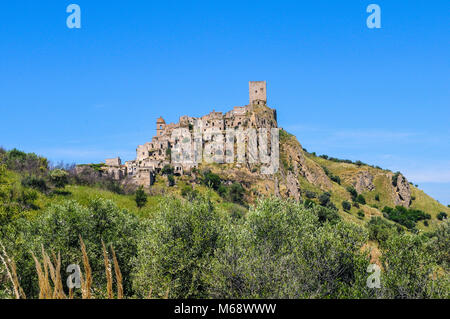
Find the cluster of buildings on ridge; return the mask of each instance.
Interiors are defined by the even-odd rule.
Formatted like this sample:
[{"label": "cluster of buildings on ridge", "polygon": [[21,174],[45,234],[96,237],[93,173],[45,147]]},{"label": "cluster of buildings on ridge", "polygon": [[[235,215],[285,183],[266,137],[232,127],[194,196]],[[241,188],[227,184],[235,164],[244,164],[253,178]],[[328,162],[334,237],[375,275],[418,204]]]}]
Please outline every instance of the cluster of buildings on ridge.
[{"label": "cluster of buildings on ridge", "polygon": [[[265,107],[267,103],[266,81],[253,81],[249,83],[249,104],[245,106],[237,106],[225,113],[213,111],[206,115],[199,118],[184,116],[180,117],[179,122],[167,124],[162,117],[158,118],[156,122],[156,134],[151,141],[137,147],[136,152],[136,159],[122,163],[120,158],[106,159],[105,164],[102,170],[114,178],[119,180],[127,177],[133,179],[136,184],[141,185],[148,186],[153,184],[155,174],[159,173],[165,165],[172,165],[176,175],[182,175],[186,172],[190,171],[196,165],[188,164],[175,164],[171,163],[170,156],[171,149],[176,141],[173,140],[172,133],[174,129],[185,128],[192,130],[193,125],[198,121],[202,121],[202,129],[206,131],[209,128],[217,128],[221,130],[231,129],[248,128],[277,128],[276,110]],[[260,112],[256,112],[257,109],[262,109],[266,116],[261,116]]]}]

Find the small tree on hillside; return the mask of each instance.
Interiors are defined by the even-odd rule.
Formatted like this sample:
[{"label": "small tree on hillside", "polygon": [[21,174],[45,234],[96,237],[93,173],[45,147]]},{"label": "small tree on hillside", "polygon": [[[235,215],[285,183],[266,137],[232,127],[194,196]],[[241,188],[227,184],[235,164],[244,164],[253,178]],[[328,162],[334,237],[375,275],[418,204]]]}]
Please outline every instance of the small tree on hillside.
[{"label": "small tree on hillside", "polygon": [[356,202],[360,204],[365,205],[366,203],[366,201],[363,195],[361,194],[359,194],[356,198]]},{"label": "small tree on hillside", "polygon": [[56,169],[52,171],[49,174],[51,182],[56,188],[64,188],[69,182],[69,174],[65,171],[60,169]]},{"label": "small tree on hillside", "polygon": [[351,209],[351,205],[348,201],[344,201],[342,202],[342,206],[344,210],[344,211],[349,212]]},{"label": "small tree on hillside", "polygon": [[136,192],[135,195],[135,201],[138,208],[140,209],[146,205],[147,201],[147,195],[144,190],[142,186],[140,186]]}]

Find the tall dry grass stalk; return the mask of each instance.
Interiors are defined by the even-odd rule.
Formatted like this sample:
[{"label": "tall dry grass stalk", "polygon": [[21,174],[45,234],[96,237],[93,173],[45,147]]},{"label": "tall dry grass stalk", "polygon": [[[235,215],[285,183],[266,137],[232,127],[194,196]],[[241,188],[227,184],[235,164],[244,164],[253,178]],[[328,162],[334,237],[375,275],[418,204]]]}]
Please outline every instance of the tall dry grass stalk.
[{"label": "tall dry grass stalk", "polygon": [[105,269],[107,284],[107,293],[108,299],[112,299],[114,298],[112,286],[113,286],[112,281],[112,274],[111,265],[109,259],[108,253],[106,249],[106,247],[102,239],[103,256],[104,258]]},{"label": "tall dry grass stalk", "polygon": [[80,242],[82,254],[82,260],[85,273],[85,278],[83,278],[83,276],[80,272],[81,285],[82,295],[82,299],[91,299],[92,297],[92,293],[91,291],[93,279],[92,278],[92,271],[89,263],[89,259],[87,253],[86,247],[82,238],[80,234],[79,239],[80,237]]},{"label": "tall dry grass stalk", "polygon": [[67,297],[64,291],[61,276],[61,258],[59,252],[57,257],[53,252],[54,265],[49,256],[46,252],[43,246],[41,248],[42,260],[43,260],[42,264],[41,263],[33,252],[30,252],[35,262],[35,266],[38,277],[38,281],[40,290],[39,297],[41,299],[66,299]]},{"label": "tall dry grass stalk", "polygon": [[26,296],[24,292],[19,283],[16,266],[14,259],[10,258],[6,252],[4,245],[0,242],[0,245],[2,249],[2,252],[0,252],[0,258],[2,262],[5,267],[8,277],[10,280],[12,284],[14,294],[17,300],[18,299],[26,299]]},{"label": "tall dry grass stalk", "polygon": [[113,257],[114,267],[116,277],[117,291],[117,299],[123,299],[123,293],[122,276],[118,262],[116,256],[115,251],[112,245],[110,245]]},{"label": "tall dry grass stalk", "polygon": [[[31,255],[35,263],[35,267],[38,278],[39,290],[39,299],[75,299],[75,293],[73,288],[69,289],[68,296],[64,291],[61,273],[61,257],[60,253],[56,254],[52,252],[53,261],[42,245],[41,248],[42,262],[36,257],[35,253],[31,251]],[[82,255],[82,259],[85,275],[80,270],[81,296],[84,300],[93,298],[92,290],[93,278],[86,247],[81,235],[80,237],[80,243]],[[12,284],[13,292],[16,299],[26,299],[26,295],[20,285],[14,260],[7,255],[6,250],[0,241],[1,252],[0,250],[0,259],[6,270],[8,277]],[[109,257],[107,248],[102,239],[103,254],[107,283],[107,295],[109,299],[114,299],[112,267]],[[122,275],[114,248],[110,245],[117,287],[117,299],[124,299],[123,289]]]}]

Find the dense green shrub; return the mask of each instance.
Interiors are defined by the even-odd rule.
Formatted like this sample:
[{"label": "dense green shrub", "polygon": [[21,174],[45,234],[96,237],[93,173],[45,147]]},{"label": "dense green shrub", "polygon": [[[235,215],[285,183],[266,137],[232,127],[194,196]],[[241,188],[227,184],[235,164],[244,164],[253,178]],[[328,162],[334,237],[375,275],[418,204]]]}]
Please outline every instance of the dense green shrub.
[{"label": "dense green shrub", "polygon": [[421,220],[427,220],[431,219],[431,215],[427,214],[420,210],[408,209],[402,206],[397,206],[394,208],[388,207],[384,207],[382,211],[384,212],[385,217],[398,223],[410,229],[415,228],[417,222]]},{"label": "dense green shrub", "polygon": [[169,187],[173,187],[175,184],[175,179],[173,174],[169,174],[167,177],[168,185]]},{"label": "dense green shrub", "polygon": [[444,212],[439,212],[437,216],[438,220],[442,220],[441,221],[447,218],[449,216]]},{"label": "dense green shrub", "polygon": [[318,199],[319,199],[319,203],[320,205],[325,207],[330,203],[331,195],[329,192],[325,192],[321,194]]},{"label": "dense green shrub", "polygon": [[169,175],[174,174],[174,168],[168,164],[164,166],[161,172],[164,175]]},{"label": "dense green shrub", "polygon": [[356,190],[353,186],[348,186],[346,189],[349,193],[351,197],[352,201],[355,201],[358,195],[357,191]]},{"label": "dense green shrub", "polygon": [[431,235],[431,239],[428,245],[428,250],[431,255],[433,255],[437,263],[438,264],[443,267],[446,271],[450,271],[450,220],[445,220]]},{"label": "dense green shrub", "polygon": [[351,209],[351,203],[350,203],[347,201],[343,201],[342,204],[343,210],[347,212],[349,212]]},{"label": "dense green shrub", "polygon": [[306,190],[304,194],[305,194],[306,198],[311,199],[318,197],[316,196],[318,195],[314,192]]},{"label": "dense green shrub", "polygon": [[221,184],[221,179],[218,175],[213,173],[210,171],[204,171],[203,174],[202,183],[207,186],[215,190],[219,190],[218,189]]},{"label": "dense green shrub", "polygon": [[22,186],[32,188],[38,190],[43,193],[47,192],[49,188],[48,187],[45,178],[36,176],[34,175],[28,175],[23,178],[21,182]]},{"label": "dense green shrub", "polygon": [[323,169],[326,175],[333,181],[340,185],[341,184],[341,180],[339,176],[335,175],[334,174],[330,172],[328,168],[324,166],[322,166]]},{"label": "dense green shrub", "polygon": [[141,208],[145,206],[147,202],[147,195],[144,190],[142,186],[141,186],[136,190],[135,194],[135,198],[136,206],[139,208]]},{"label": "dense green shrub", "polygon": [[52,170],[49,175],[50,179],[50,182],[57,188],[64,188],[69,182],[69,174],[65,171],[61,169],[54,169],[56,170]]},{"label": "dense green shrub", "polygon": [[361,194],[360,194],[356,197],[355,201],[359,204],[365,205],[366,203],[366,201],[363,195]]},{"label": "dense green shrub", "polygon": [[37,155],[33,153],[26,153],[15,149],[8,151],[3,150],[0,159],[1,160],[0,164],[5,164],[8,169],[16,171],[22,173],[33,175],[37,175],[46,174],[49,164],[46,158]]},{"label": "dense green shrub", "polygon": [[192,185],[184,185],[181,189],[181,195],[185,198],[189,200],[192,200],[198,197],[199,193],[199,192],[192,187]]},{"label": "dense green shrub", "polygon": [[234,183],[228,187],[228,189],[226,197],[229,201],[240,204],[244,204],[244,195],[245,191],[241,184],[236,182]]},{"label": "dense green shrub", "polygon": [[163,296],[169,288],[170,298],[207,298],[204,273],[212,261],[220,233],[219,216],[210,200],[206,198],[200,198],[192,202],[183,201],[176,199],[164,199],[160,209],[149,222],[138,243],[138,253],[134,260],[135,268],[133,278],[133,286],[140,297],[147,297],[151,288],[154,296]]},{"label": "dense green shrub", "polygon": [[381,244],[383,244],[393,235],[402,231],[401,227],[396,227],[393,223],[386,220],[380,217],[372,217],[368,223],[367,222],[367,226],[369,233],[369,239],[376,241]]},{"label": "dense green shrub", "polygon": [[[366,234],[363,229],[339,221],[335,223],[320,223],[318,216],[314,209],[307,209],[303,205],[286,201],[266,199],[261,201],[249,213],[245,222],[226,226],[227,235],[218,249],[207,274],[209,296],[215,298],[328,298],[361,295],[365,289],[365,271],[369,262],[368,257],[361,252],[361,248],[366,239]],[[324,207],[314,206],[319,210]],[[348,288],[355,287],[354,291]]]},{"label": "dense green shrub", "polygon": [[407,233],[402,233],[404,234],[391,236],[382,247],[382,254],[380,258],[383,268],[381,279],[381,289],[377,291],[377,295],[382,298],[409,299],[440,298],[450,298],[450,282],[448,274],[443,274],[437,267],[432,255],[427,251],[427,247],[424,236],[419,236]]}]

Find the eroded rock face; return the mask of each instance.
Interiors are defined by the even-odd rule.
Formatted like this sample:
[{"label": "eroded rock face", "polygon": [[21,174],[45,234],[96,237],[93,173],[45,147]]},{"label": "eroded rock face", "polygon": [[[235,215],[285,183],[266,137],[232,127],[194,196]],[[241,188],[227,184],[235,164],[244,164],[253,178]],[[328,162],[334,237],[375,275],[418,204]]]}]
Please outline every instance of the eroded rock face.
[{"label": "eroded rock face", "polygon": [[295,199],[297,201],[301,200],[300,199],[300,189],[298,179],[292,172],[288,172],[287,176],[286,177],[286,186],[288,190],[288,196]]},{"label": "eroded rock face", "polygon": [[277,197],[281,197],[280,194],[279,185],[278,178],[276,175],[274,178],[274,195]]},{"label": "eroded rock face", "polygon": [[410,205],[411,201],[411,191],[409,183],[405,177],[403,175],[399,174],[396,181],[396,186],[393,185],[394,193],[394,201],[395,205],[407,207],[407,209]]},{"label": "eroded rock face", "polygon": [[353,184],[358,193],[362,193],[367,191],[371,191],[375,189],[375,185],[373,183],[373,179],[374,179],[373,175],[368,172],[369,171],[363,171],[365,172],[360,172],[355,178]]},{"label": "eroded rock face", "polygon": [[308,160],[303,153],[300,143],[296,142],[296,145],[283,145],[283,152],[285,153],[293,167],[293,172],[298,184],[298,177],[302,176],[310,183],[321,188],[323,190],[329,190],[333,187],[330,180],[323,170],[318,164]]}]

